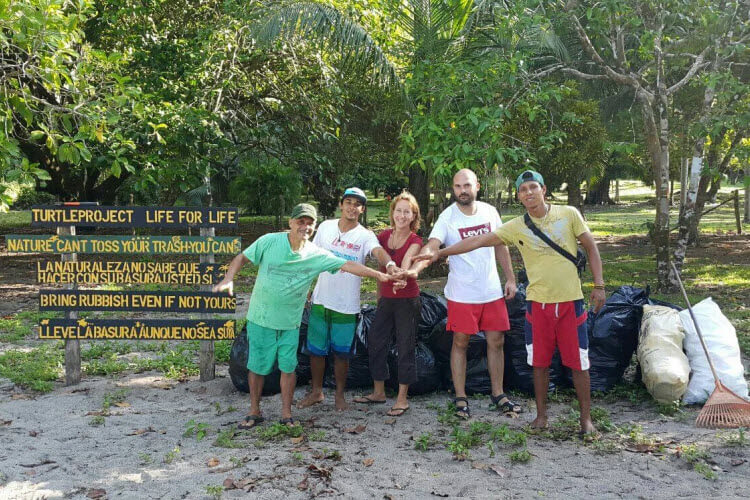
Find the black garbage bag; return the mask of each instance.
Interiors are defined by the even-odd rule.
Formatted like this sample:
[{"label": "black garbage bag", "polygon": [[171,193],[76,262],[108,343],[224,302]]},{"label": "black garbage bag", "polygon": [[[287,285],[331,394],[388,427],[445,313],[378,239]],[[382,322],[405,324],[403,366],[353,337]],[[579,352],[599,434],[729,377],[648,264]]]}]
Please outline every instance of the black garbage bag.
[{"label": "black garbage bag", "polygon": [[[239,334],[235,338],[230,352],[229,373],[232,382],[236,389],[242,392],[249,393],[247,360],[248,356],[248,342],[246,325]],[[265,377],[262,395],[272,395],[280,392],[280,372],[276,363],[271,372]]]},{"label": "black garbage bag", "polygon": [[421,305],[421,317],[418,325],[417,336],[418,341],[426,342],[430,336],[435,326],[447,317],[447,303],[443,297],[436,296],[423,292],[420,293]]},{"label": "black garbage bag", "polygon": [[587,322],[588,332],[591,387],[591,391],[607,391],[620,382],[637,346],[639,330],[643,312],[643,305],[650,303],[649,290],[630,286],[622,286],[611,294],[597,315],[590,311]]},{"label": "black garbage bag", "polygon": [[[417,381],[409,386],[409,395],[419,395],[433,392],[442,387],[444,375],[445,366],[438,363],[428,346],[422,342],[417,342],[415,350],[415,357]],[[394,343],[390,348],[388,357],[389,377],[385,384],[393,390],[397,391],[399,386],[398,377],[398,351],[397,347]]]},{"label": "black garbage bag", "polygon": [[[443,364],[449,363],[452,345],[453,333],[446,330],[446,321],[444,318],[434,327],[426,342],[432,351],[438,363]],[[479,359],[486,356],[486,338],[484,332],[479,332],[475,335],[471,335],[469,341],[469,346],[467,352],[467,360],[475,359]]]},{"label": "black garbage bag", "polygon": [[489,376],[486,357],[481,357],[467,360],[466,377],[465,388],[467,395],[478,394],[491,394],[491,382]]},{"label": "black garbage bag", "polygon": [[305,348],[306,344],[309,319],[310,305],[307,303],[303,312],[300,329],[300,334],[298,352],[298,364],[296,370],[295,370],[297,378],[296,385],[300,386],[308,384],[311,378],[310,358]]}]

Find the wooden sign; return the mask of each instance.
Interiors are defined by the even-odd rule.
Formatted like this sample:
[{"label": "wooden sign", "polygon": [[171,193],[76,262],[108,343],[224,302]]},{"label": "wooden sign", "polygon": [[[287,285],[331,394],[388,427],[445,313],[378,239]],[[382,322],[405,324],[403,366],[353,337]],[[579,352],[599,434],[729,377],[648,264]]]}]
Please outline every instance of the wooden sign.
[{"label": "wooden sign", "polygon": [[90,254],[94,253],[115,254],[238,254],[241,250],[241,239],[237,237],[201,237],[179,236],[76,236],[41,235],[6,235],[7,252],[34,253],[69,253]]},{"label": "wooden sign", "polygon": [[209,291],[193,292],[185,291],[181,292],[143,291],[117,291],[73,289],[69,290],[41,290],[39,297],[39,311],[65,311],[69,310],[86,311],[137,311],[160,312],[185,312],[218,313],[234,312],[236,307],[236,298],[223,293],[214,293]]},{"label": "wooden sign", "polygon": [[239,221],[237,208],[203,207],[152,207],[90,206],[40,205],[32,207],[31,213],[32,219],[31,225],[36,227],[79,226],[114,227],[143,227],[182,228],[191,226],[206,227],[236,227]]},{"label": "wooden sign", "polygon": [[184,320],[168,319],[146,320],[124,319],[85,319],[41,319],[39,326],[39,338],[49,340],[110,340],[119,339],[142,340],[230,340],[235,338],[236,326],[234,320]]},{"label": "wooden sign", "polygon": [[132,261],[120,262],[116,261],[94,262],[90,261],[62,262],[36,262],[37,282],[43,284],[139,284],[204,285],[211,285],[219,282],[225,273],[228,266],[224,265],[188,262],[142,262]]}]

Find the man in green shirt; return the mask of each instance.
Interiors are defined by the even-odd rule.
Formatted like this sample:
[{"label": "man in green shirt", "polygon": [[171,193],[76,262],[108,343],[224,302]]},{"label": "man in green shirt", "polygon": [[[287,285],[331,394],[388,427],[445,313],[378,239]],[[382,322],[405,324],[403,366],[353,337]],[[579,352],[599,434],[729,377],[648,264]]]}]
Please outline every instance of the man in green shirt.
[{"label": "man in green shirt", "polygon": [[290,232],[269,233],[261,237],[232,260],[222,281],[213,287],[214,292],[227,290],[232,296],[234,275],[249,261],[260,267],[250,300],[247,316],[249,386],[251,403],[250,412],[239,425],[239,429],[248,429],[264,421],[260,407],[261,395],[265,376],[272,370],[273,365],[277,360],[281,375],[280,380],[282,403],[281,424],[296,425],[290,413],[296,381],[295,373],[300,322],[308,290],[313,280],[323,271],[334,273],[340,270],[364,277],[371,277],[385,282],[395,279],[388,275],[334,255],[308,241],[314,232],[317,216],[315,208],[308,204],[300,204],[294,207],[289,222]]}]

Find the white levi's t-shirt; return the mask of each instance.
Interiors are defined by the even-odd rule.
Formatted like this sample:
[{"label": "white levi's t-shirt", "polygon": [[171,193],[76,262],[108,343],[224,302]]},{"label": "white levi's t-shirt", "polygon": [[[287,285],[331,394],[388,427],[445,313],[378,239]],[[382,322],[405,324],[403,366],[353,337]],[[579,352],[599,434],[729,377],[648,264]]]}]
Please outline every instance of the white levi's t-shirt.
[{"label": "white levi's t-shirt", "polygon": [[[344,259],[364,264],[367,256],[371,254],[372,250],[381,246],[374,233],[360,224],[347,232],[340,232],[338,226],[338,218],[322,222],[318,227],[313,243]],[[328,309],[347,314],[356,314],[360,312],[361,305],[360,300],[361,278],[351,273],[341,272],[334,274],[323,272],[319,276],[311,298],[313,304],[320,304]]]},{"label": "white levi's t-shirt", "polygon": [[[497,269],[494,247],[483,247],[464,254],[450,256],[448,260],[449,266],[449,274],[444,292],[447,299],[456,302],[476,304],[488,303],[503,297],[504,295]],[[468,237],[494,231],[503,224],[496,209],[487,203],[475,201],[476,213],[470,216],[463,214],[455,203],[446,208],[440,215],[428,238],[436,238],[448,247]]]}]

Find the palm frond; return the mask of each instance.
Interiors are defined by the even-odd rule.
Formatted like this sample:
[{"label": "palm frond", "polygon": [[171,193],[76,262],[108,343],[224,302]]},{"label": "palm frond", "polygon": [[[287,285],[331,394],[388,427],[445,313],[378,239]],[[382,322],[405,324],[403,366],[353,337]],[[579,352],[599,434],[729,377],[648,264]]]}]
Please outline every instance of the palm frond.
[{"label": "palm frond", "polygon": [[360,25],[331,6],[315,2],[295,2],[290,4],[284,4],[271,9],[269,13],[250,27],[251,31],[259,44],[268,44],[272,42],[298,36],[319,41],[341,54],[345,66],[360,68],[370,67],[373,72],[373,79],[379,84],[385,86],[398,86],[399,82],[395,66],[388,58],[378,45]]}]

